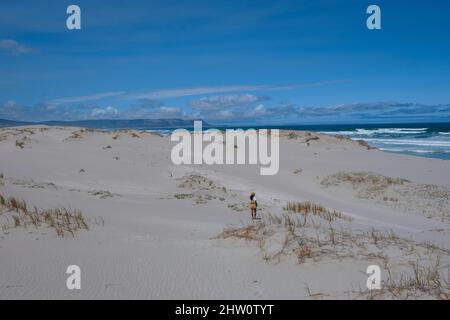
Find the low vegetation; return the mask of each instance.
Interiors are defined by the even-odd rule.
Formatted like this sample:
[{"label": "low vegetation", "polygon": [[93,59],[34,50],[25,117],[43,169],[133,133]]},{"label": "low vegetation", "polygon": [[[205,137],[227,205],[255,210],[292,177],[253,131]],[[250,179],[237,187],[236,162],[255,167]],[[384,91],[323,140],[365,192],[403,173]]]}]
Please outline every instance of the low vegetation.
[{"label": "low vegetation", "polygon": [[291,131],[286,134],[286,135],[288,139],[298,139],[302,136],[297,132],[295,131]]},{"label": "low vegetation", "polygon": [[80,133],[78,132],[73,132],[69,138],[72,139],[80,139],[82,137]]},{"label": "low vegetation", "polygon": [[113,132],[112,139],[115,140],[119,139],[122,135],[128,136],[132,138],[141,138],[141,136],[137,133],[129,130],[123,129],[119,130],[117,130]]},{"label": "low vegetation", "polygon": [[223,201],[228,197],[235,197],[236,195],[228,190],[223,186],[218,185],[212,180],[208,178],[198,174],[191,174],[176,180],[180,181],[179,182],[178,187],[182,189],[189,190],[189,193],[179,193],[174,195],[175,198],[180,200],[183,199],[189,199],[193,200],[195,204],[204,204],[212,200],[216,200]]},{"label": "low vegetation", "polygon": [[365,140],[356,140],[357,143],[361,146],[367,148],[367,150],[375,149],[375,148],[370,146]]},{"label": "low vegetation", "polygon": [[330,222],[334,220],[339,219],[350,221],[352,220],[351,217],[346,216],[341,213],[334,210],[332,212],[323,206],[309,201],[305,201],[303,202],[288,202],[286,206],[283,209],[286,211],[291,212],[298,213],[305,216],[312,214],[313,215],[318,216],[323,219]]},{"label": "low vegetation", "polygon": [[375,299],[399,299],[403,300],[410,299],[423,299],[428,298],[435,299],[450,300],[450,271],[449,267],[442,266],[440,258],[438,257],[433,262],[427,266],[421,266],[418,261],[411,262],[409,272],[404,272],[400,274],[395,274],[388,265],[386,269],[388,276],[387,280],[382,281],[380,290],[361,290],[356,294],[356,298]]},{"label": "low vegetation", "polygon": [[71,133],[71,135],[66,139],[64,140],[76,140],[80,139],[87,133],[91,133],[96,131],[95,129],[89,128],[82,128],[78,130]]},{"label": "low vegetation", "polygon": [[25,141],[22,141],[16,140],[16,147],[20,149],[26,148],[25,147]]},{"label": "low vegetation", "polygon": [[370,172],[339,172],[328,176],[321,181],[321,185],[328,188],[334,188],[341,191],[347,187],[357,198],[372,200],[379,204],[385,205],[411,213],[416,213],[431,218],[438,218],[442,220],[450,220],[450,187],[426,184],[417,184],[402,178],[394,178]]},{"label": "low vegetation", "polygon": [[351,141],[351,139],[347,136],[340,134],[335,135],[333,136],[340,141]]},{"label": "low vegetation", "polygon": [[322,185],[327,186],[336,186],[342,183],[350,183],[353,187],[358,188],[364,186],[379,188],[385,188],[389,186],[396,185],[401,185],[411,182],[405,179],[399,178],[393,178],[378,174],[370,172],[341,172],[334,174],[327,177],[321,182]]},{"label": "low vegetation", "polygon": [[304,142],[308,144],[309,144],[310,141],[316,141],[321,139],[318,136],[314,135],[311,133],[307,132],[306,134],[305,132],[305,138]]},{"label": "low vegetation", "polygon": [[316,141],[321,140],[319,136],[310,132],[294,131],[285,131],[283,132],[282,132],[281,136],[287,137],[287,139],[293,140],[302,139],[302,143],[309,145],[311,141]]},{"label": "low vegetation", "polygon": [[22,227],[24,228],[33,227],[37,228],[42,226],[54,229],[59,238],[69,234],[75,237],[75,232],[82,230],[89,230],[89,227],[81,211],[64,208],[59,208],[43,210],[40,210],[35,207],[29,208],[25,201],[14,197],[7,197],[0,194],[0,214],[1,228],[4,233],[8,233],[8,229]]},{"label": "low vegetation", "polygon": [[100,199],[105,199],[114,197],[116,195],[106,190],[93,190],[88,192],[91,195],[97,197]]},{"label": "low vegetation", "polygon": [[[226,228],[218,235],[216,239],[231,239],[256,244],[264,261],[270,264],[293,260],[300,265],[327,262],[339,263],[346,260],[352,263],[375,264],[380,266],[388,275],[382,283],[382,290],[365,290],[352,288],[349,292],[351,298],[376,299],[408,299],[419,298],[448,299],[450,295],[450,289],[449,280],[450,270],[448,265],[450,252],[435,245],[427,243],[419,243],[398,236],[393,232],[373,229],[368,231],[357,230],[353,227],[351,218],[335,210],[328,209],[321,205],[307,201],[287,203],[280,214],[267,214],[263,216],[261,221],[247,225]],[[441,262],[441,257],[445,257],[447,264]],[[412,266],[408,270],[405,266]]]}]

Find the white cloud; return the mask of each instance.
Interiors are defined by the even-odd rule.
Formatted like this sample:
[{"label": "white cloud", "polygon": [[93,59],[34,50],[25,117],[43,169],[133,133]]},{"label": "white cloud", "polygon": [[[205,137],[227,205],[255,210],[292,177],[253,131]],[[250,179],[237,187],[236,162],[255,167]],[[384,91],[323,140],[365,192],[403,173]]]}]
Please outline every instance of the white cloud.
[{"label": "white cloud", "polygon": [[180,112],[180,109],[179,108],[171,107],[162,107],[158,110],[160,110],[160,112],[171,113],[176,113]]},{"label": "white cloud", "polygon": [[116,108],[109,106],[103,109],[101,108],[96,108],[92,110],[91,115],[92,117],[107,116],[113,116],[118,114],[119,112]]},{"label": "white cloud", "polygon": [[257,96],[252,94],[242,94],[238,95],[232,95],[214,96],[204,97],[200,99],[191,101],[189,104],[194,109],[202,111],[208,111],[219,110],[224,108],[237,107],[243,107],[251,105],[258,102],[268,100],[268,97]]},{"label": "white cloud", "polygon": [[7,109],[11,109],[16,107],[17,106],[15,101],[11,100],[8,100],[3,106],[3,108]]},{"label": "white cloud", "polygon": [[254,111],[256,112],[265,111],[265,106],[261,104],[259,105],[256,107],[255,107]]},{"label": "white cloud", "polygon": [[110,98],[117,97],[126,93],[123,91],[112,91],[114,92],[109,92],[97,93],[95,94],[82,96],[68,97],[47,101],[47,103],[52,104],[65,104],[82,102],[89,101],[94,101],[106,98]]},{"label": "white cloud", "polygon": [[185,88],[175,89],[168,89],[154,90],[143,92],[128,92],[122,91],[104,92],[81,96],[65,97],[48,101],[46,102],[53,104],[76,103],[88,101],[95,101],[107,98],[115,98],[123,100],[154,100],[200,95],[207,94],[233,92],[248,91],[256,91],[270,88],[269,86],[262,85],[258,86],[224,86],[202,87]]},{"label": "white cloud", "polygon": [[[270,121],[275,122],[315,119],[333,120],[340,119],[388,119],[392,120],[399,119],[438,118],[442,119],[450,117],[450,104],[432,105],[409,103],[387,102],[359,103],[325,107],[300,107],[296,104],[282,103],[271,106],[260,103],[251,103],[247,106],[233,107],[210,110],[187,110],[173,106],[165,106],[156,101],[144,101],[140,104],[127,108],[122,106],[120,109],[112,106],[101,106],[94,104],[83,104],[74,106],[49,104],[21,105],[12,100],[0,104],[0,119],[31,121],[60,120],[112,119],[161,119],[168,118],[216,120],[231,121]],[[259,99],[247,96],[247,101],[254,101]]]},{"label": "white cloud", "polygon": [[227,110],[223,110],[218,113],[218,117],[216,118],[233,118],[235,116],[233,112]]},{"label": "white cloud", "polygon": [[243,86],[238,85],[236,86],[222,86],[200,87],[185,88],[175,89],[170,89],[156,90],[138,93],[131,93],[122,97],[125,99],[163,99],[180,97],[200,95],[206,94],[221,93],[231,92],[252,91],[263,90],[271,87],[270,86],[262,85],[255,85]]},{"label": "white cloud", "polygon": [[124,91],[102,92],[89,95],[68,97],[65,97],[48,101],[45,103],[54,104],[77,103],[89,101],[96,101],[107,98],[111,98],[123,100],[141,100],[146,99],[151,100],[155,100],[193,96],[210,94],[235,93],[249,91],[265,91],[288,90],[292,90],[310,87],[314,87],[347,82],[349,80],[338,80],[334,81],[328,81],[280,86],[268,85],[241,85],[219,86],[207,86],[197,87],[177,88],[161,89],[157,90],[141,91],[128,92]]},{"label": "white cloud", "polygon": [[24,45],[14,40],[8,39],[3,39],[5,40],[0,40],[0,49],[2,49],[10,53],[15,54],[23,54],[28,53],[32,50],[31,49]]},{"label": "white cloud", "polygon": [[259,104],[259,105],[255,107],[251,113],[252,115],[256,117],[259,116],[259,117],[263,116],[267,116],[273,114],[273,111],[269,111],[263,104]]}]

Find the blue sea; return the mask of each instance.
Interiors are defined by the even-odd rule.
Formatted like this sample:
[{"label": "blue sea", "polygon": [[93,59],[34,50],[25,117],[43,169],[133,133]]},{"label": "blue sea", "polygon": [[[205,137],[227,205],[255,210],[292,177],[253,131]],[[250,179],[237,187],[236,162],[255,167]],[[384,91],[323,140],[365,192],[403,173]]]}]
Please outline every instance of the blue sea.
[{"label": "blue sea", "polygon": [[384,151],[398,153],[408,154],[417,156],[428,157],[450,160],[450,124],[418,124],[417,125],[377,126],[356,126],[352,128],[343,128],[336,130],[320,130],[320,132],[328,134],[339,134],[347,136],[354,140],[364,140],[370,145]]},{"label": "blue sea", "polygon": [[418,156],[450,160],[450,123],[416,123],[414,124],[391,124],[339,125],[296,126],[285,127],[291,129],[298,129],[315,131],[326,134],[346,136],[353,140],[364,140],[370,145],[383,151]]},{"label": "blue sea", "polygon": [[[295,125],[273,126],[253,126],[254,129],[263,128],[294,130],[304,130],[333,135],[344,135],[353,140],[364,140],[370,145],[383,151],[397,153],[407,154],[417,156],[450,160],[450,123],[409,123],[407,124],[364,124],[338,125],[334,124],[330,125]],[[217,129],[236,128],[246,129],[250,126],[212,126]],[[172,130],[162,130],[163,133],[168,133]]]}]

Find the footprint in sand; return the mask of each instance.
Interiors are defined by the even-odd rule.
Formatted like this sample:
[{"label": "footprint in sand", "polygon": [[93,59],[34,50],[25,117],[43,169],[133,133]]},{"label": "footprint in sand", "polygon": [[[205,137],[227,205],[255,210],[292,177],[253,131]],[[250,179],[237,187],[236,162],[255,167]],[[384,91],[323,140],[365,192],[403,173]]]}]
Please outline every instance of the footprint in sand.
[{"label": "footprint in sand", "polygon": [[259,281],[253,279],[249,286],[255,297],[256,298],[263,298],[265,294],[265,292],[264,290],[261,286],[259,282]]}]

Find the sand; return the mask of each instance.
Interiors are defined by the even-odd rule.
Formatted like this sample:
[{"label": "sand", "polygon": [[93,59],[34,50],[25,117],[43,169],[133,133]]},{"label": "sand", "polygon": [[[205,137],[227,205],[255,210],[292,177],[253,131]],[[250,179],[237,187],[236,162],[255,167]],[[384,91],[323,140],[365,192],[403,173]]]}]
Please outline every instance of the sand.
[{"label": "sand", "polygon": [[[61,236],[45,222],[38,226],[13,224],[13,216],[17,214],[3,206],[0,211],[0,299],[368,299],[417,298],[448,299],[450,292],[447,273],[450,260],[450,161],[386,153],[346,139],[301,132],[283,132],[280,141],[280,170],[276,176],[260,176],[258,166],[238,165],[190,165],[174,166],[169,158],[172,145],[168,136],[136,131],[105,132],[67,127],[32,126],[0,129],[0,195],[25,200],[29,208],[44,210],[56,208],[81,211],[88,227]],[[324,212],[337,212],[339,217],[320,213],[296,213],[283,209],[288,202],[310,201],[323,207]],[[380,265],[382,273],[382,289],[369,291],[366,286],[368,265]],[[65,270],[70,264],[81,267],[81,290],[67,290]],[[251,221],[247,198],[252,190],[257,193],[260,221]]]}]

